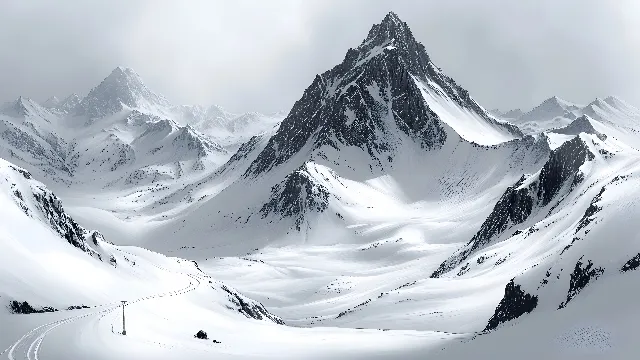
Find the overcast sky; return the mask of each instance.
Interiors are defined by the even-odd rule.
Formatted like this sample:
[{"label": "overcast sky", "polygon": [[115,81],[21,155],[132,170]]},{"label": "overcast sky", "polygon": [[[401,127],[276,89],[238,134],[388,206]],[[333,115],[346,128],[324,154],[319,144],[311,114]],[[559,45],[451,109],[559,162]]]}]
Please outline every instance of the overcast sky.
[{"label": "overcast sky", "polygon": [[73,92],[84,95],[119,65],[130,67],[137,71],[151,89],[164,95],[175,104],[218,104],[232,111],[271,111],[288,110],[315,76],[340,62],[349,47],[356,47],[365,37],[372,24],[380,21],[388,11],[394,11],[410,26],[416,38],[425,45],[434,62],[466,89],[486,108],[530,108],[551,95],[586,104],[594,98],[615,94],[635,105],[640,106],[640,2],[635,0],[325,0],[228,0],[0,0],[0,100],[7,101],[22,95],[42,101],[52,95],[63,97]]}]

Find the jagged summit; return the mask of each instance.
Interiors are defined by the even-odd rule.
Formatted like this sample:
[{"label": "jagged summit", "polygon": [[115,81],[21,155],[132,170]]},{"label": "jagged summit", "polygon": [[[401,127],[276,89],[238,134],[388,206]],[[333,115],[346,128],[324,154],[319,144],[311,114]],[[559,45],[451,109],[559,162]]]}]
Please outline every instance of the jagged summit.
[{"label": "jagged summit", "polygon": [[81,111],[92,119],[99,118],[113,114],[122,110],[124,106],[131,108],[140,108],[155,113],[159,109],[171,107],[169,103],[163,96],[154,93],[146,87],[139,75],[133,69],[118,66],[97,87],[93,88],[80,104]]},{"label": "jagged summit", "polygon": [[559,97],[555,95],[543,101],[537,108],[552,109],[556,108],[565,109],[578,108],[579,106],[575,104],[560,98]]},{"label": "jagged summit", "polygon": [[402,47],[407,47],[416,43],[416,41],[412,34],[410,29],[407,24],[400,19],[394,12],[390,12],[385,17],[380,24],[374,24],[370,30],[366,39],[362,42],[361,47],[369,46],[370,47],[379,46],[392,41],[398,45],[405,45]]},{"label": "jagged summit", "polygon": [[29,98],[23,96],[19,96],[16,100],[8,102],[0,106],[0,113],[11,117],[22,118],[30,115],[39,116],[45,118],[49,115],[49,111],[35,101]]},{"label": "jagged summit", "polygon": [[382,22],[373,26],[365,40],[356,49],[349,49],[342,63],[316,77],[297,102],[267,146],[250,167],[246,175],[257,175],[285,162],[308,145],[311,152],[325,145],[338,149],[344,146],[354,146],[364,150],[378,167],[394,157],[398,142],[408,137],[426,150],[441,148],[447,138],[446,124],[468,141],[493,144],[514,139],[523,135],[515,126],[498,122],[470,97],[467,91],[458,85],[431,62],[424,46],[416,41],[407,25],[393,13],[389,13]]},{"label": "jagged summit", "polygon": [[582,115],[576,119],[568,125],[562,128],[552,130],[552,132],[560,134],[569,135],[577,135],[581,133],[594,134],[600,137],[606,137],[594,128],[590,117],[586,115]]},{"label": "jagged summit", "polygon": [[606,103],[613,107],[618,108],[625,107],[629,107],[629,105],[623,100],[616,96],[612,95],[609,96],[603,99]]},{"label": "jagged summit", "polygon": [[[432,64],[424,46],[415,39],[408,25],[404,22],[394,13],[390,12],[385,17],[381,23],[373,25],[364,41],[355,49],[349,49],[345,58],[344,64],[351,66],[357,63],[361,63],[383,53],[388,56],[394,56],[398,58],[398,62],[402,64],[402,70],[408,70],[414,75],[424,78],[427,74],[429,68]],[[433,73],[440,72],[434,66]]]}]

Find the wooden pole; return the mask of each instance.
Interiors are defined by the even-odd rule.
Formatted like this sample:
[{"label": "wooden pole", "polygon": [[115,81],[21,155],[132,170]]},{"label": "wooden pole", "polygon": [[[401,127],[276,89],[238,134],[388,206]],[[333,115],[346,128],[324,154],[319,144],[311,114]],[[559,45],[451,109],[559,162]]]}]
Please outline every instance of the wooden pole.
[{"label": "wooden pole", "polygon": [[125,307],[126,301],[122,301],[122,326],[123,328],[122,335],[126,335],[125,320]]}]

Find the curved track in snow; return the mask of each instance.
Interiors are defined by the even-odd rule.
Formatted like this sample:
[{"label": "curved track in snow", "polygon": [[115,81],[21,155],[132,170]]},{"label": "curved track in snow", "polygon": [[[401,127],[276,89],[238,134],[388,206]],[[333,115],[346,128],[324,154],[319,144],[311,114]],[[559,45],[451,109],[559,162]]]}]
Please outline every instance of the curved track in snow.
[{"label": "curved track in snow", "polygon": [[[0,353],[0,359],[17,360],[37,360],[42,359],[40,356],[40,350],[43,342],[50,333],[59,327],[71,324],[79,320],[93,317],[95,321],[99,321],[109,314],[121,308],[120,302],[98,305],[90,309],[73,310],[76,312],[83,311],[84,313],[58,320],[36,327],[25,334],[12,345]],[[137,303],[148,300],[157,298],[183,295],[196,289],[201,285],[201,281],[198,276],[192,274],[182,273],[190,279],[189,285],[181,289],[160,293],[139,298],[128,302],[128,305]],[[169,270],[162,268],[162,270],[169,271]]]}]

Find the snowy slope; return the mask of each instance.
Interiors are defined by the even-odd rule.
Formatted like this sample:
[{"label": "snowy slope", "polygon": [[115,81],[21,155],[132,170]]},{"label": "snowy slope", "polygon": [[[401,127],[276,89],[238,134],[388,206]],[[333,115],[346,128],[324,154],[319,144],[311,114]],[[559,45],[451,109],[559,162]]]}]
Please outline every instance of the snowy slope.
[{"label": "snowy slope", "polygon": [[[28,169],[30,173],[6,162],[0,163],[0,194],[3,198],[0,246],[0,301],[8,306],[0,311],[0,322],[12,325],[0,328],[0,358],[203,359],[207,358],[424,359],[497,358],[631,358],[639,349],[631,334],[640,315],[634,304],[640,248],[633,220],[638,217],[638,173],[640,169],[640,111],[613,96],[581,106],[553,97],[531,111],[502,120],[490,114],[438,68],[397,15],[390,13],[334,68],[317,76],[287,115],[232,114],[218,107],[174,106],[147,88],[131,69],[118,68],[71,109],[53,98],[45,107],[23,97],[2,107],[1,156]],[[131,301],[127,308],[127,336],[121,336],[119,301],[123,299]],[[209,332],[208,341],[193,338],[199,329]],[[61,201],[33,178],[41,179],[61,197]]]},{"label": "snowy slope", "polygon": [[[0,159],[0,194],[2,205],[0,248],[0,322],[13,326],[1,326],[0,334],[0,355],[5,355],[12,359],[37,357],[41,350],[42,341],[49,332],[63,324],[91,320],[106,331],[101,337],[114,334],[114,327],[119,325],[117,314],[120,299],[130,300],[132,307],[136,303],[169,296],[178,296],[192,291],[196,293],[181,304],[182,308],[194,312],[209,312],[209,316],[220,317],[243,324],[241,319],[260,320],[275,324],[282,324],[281,320],[267,311],[262,305],[240,294],[231,287],[202,274],[195,263],[177,258],[168,258],[142,249],[117,247],[106,241],[100,233],[86,230],[67,215],[59,199],[25,170]],[[134,313],[133,320],[148,327],[153,320],[153,311],[140,311],[138,320],[134,307],[130,311]],[[55,346],[55,340],[49,340],[42,351],[53,350],[53,354],[69,356],[71,348]],[[73,350],[78,353],[95,351],[95,343],[84,343]],[[184,327],[192,326],[194,334],[200,325],[196,319],[183,320]],[[192,336],[191,331],[183,328],[174,332],[188,331],[182,337]],[[25,326],[34,326],[34,331],[22,330]],[[74,336],[73,332],[62,332],[68,336]],[[37,328],[33,324],[47,323]],[[21,331],[26,334],[20,339]]]}]

